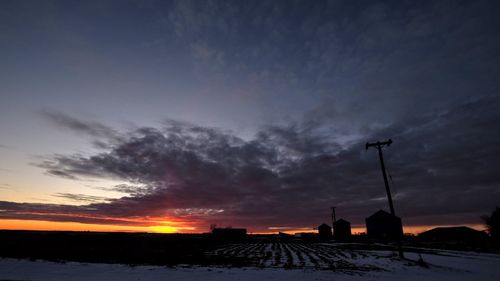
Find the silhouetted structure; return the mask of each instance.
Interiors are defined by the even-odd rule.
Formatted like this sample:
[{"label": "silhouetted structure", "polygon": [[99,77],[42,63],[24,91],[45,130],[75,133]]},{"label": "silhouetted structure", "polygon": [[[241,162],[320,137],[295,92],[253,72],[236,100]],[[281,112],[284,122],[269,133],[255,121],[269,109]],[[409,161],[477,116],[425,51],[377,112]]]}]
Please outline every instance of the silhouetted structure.
[{"label": "silhouetted structure", "polygon": [[498,206],[492,211],[491,215],[485,215],[481,217],[486,225],[488,232],[493,240],[500,242],[500,209]]},{"label": "silhouetted structure", "polygon": [[402,225],[401,219],[399,217],[392,215],[382,209],[365,219],[366,223],[367,233],[368,237],[373,239],[390,240],[400,240],[403,234]]},{"label": "silhouetted structure", "polygon": [[288,240],[293,239],[294,236],[293,235],[281,232],[278,233],[278,238],[281,240]]},{"label": "silhouetted structure", "polygon": [[214,227],[212,230],[212,234],[215,238],[223,240],[231,241],[244,239],[245,238],[247,234],[247,230],[246,229],[236,228],[218,228]]},{"label": "silhouetted structure", "polygon": [[333,238],[336,240],[340,240],[342,241],[349,240],[351,236],[351,223],[343,219],[339,219],[334,223],[333,228]]},{"label": "silhouetted structure", "polygon": [[318,232],[320,240],[325,241],[331,240],[332,238],[332,229],[329,225],[325,224],[321,224],[318,228]]},{"label": "silhouetted structure", "polygon": [[302,232],[298,233],[295,233],[294,235],[295,237],[300,239],[303,241],[308,242],[315,241],[318,239],[318,235],[317,233],[309,232]]},{"label": "silhouetted structure", "polygon": [[474,243],[485,241],[488,237],[486,233],[482,231],[478,231],[474,229],[464,226],[460,226],[458,227],[439,227],[423,232],[418,235],[418,238],[423,241],[438,242],[461,242],[469,244]]}]

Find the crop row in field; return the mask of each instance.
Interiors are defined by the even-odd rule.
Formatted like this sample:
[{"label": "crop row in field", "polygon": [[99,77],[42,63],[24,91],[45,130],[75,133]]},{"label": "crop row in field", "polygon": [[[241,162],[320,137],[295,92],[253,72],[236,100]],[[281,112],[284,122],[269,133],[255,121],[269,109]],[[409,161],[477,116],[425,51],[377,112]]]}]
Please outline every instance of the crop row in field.
[{"label": "crop row in field", "polygon": [[309,268],[340,271],[351,272],[355,272],[371,270],[379,270],[380,268],[374,265],[363,261],[372,257],[370,255],[362,251],[337,248],[333,245],[314,243],[288,242],[262,242],[258,243],[251,243],[231,244],[214,251],[208,254],[231,258],[246,258],[249,262],[251,266],[270,268],[301,268],[305,269]]}]

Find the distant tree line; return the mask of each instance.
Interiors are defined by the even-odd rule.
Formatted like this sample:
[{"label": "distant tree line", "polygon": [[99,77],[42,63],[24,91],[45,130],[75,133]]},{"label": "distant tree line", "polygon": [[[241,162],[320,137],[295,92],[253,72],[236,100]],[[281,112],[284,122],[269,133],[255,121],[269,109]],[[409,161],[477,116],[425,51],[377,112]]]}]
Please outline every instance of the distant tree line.
[{"label": "distant tree line", "polygon": [[492,211],[491,215],[485,215],[481,217],[483,220],[487,228],[487,230],[492,239],[498,242],[500,242],[500,208],[497,206],[495,210]]}]

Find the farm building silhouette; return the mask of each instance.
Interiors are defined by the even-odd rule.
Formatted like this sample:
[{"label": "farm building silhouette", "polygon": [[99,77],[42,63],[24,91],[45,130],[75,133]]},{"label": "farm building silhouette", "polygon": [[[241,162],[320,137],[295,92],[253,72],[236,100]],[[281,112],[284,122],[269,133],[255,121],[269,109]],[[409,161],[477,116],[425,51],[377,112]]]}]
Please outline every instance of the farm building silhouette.
[{"label": "farm building silhouette", "polygon": [[323,241],[327,241],[332,239],[332,228],[327,224],[321,224],[318,228],[319,239]]},{"label": "farm building silhouette", "polygon": [[418,235],[419,240],[433,242],[452,242],[475,243],[484,241],[489,238],[485,232],[476,230],[469,227],[463,226],[458,227],[439,227],[423,232]]},{"label": "farm building silhouette", "polygon": [[221,240],[230,241],[241,240],[245,238],[247,234],[247,230],[242,228],[229,228],[231,227],[225,228],[218,228],[214,227],[213,229],[212,227],[212,234],[214,238]]},{"label": "farm building silhouette", "polygon": [[338,219],[340,220],[335,221],[333,227],[333,238],[336,240],[343,240],[341,241],[349,240],[351,236],[351,223],[343,219]]},{"label": "farm building silhouette", "polygon": [[386,240],[397,240],[402,237],[403,233],[401,218],[390,214],[384,210],[380,210],[365,219],[366,223],[367,234],[369,238],[375,239]]}]

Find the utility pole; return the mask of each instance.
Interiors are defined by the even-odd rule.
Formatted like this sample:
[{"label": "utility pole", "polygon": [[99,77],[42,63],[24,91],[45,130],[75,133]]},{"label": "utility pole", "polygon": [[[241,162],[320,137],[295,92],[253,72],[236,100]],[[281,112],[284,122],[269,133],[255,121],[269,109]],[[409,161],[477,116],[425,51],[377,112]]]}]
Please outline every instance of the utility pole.
[{"label": "utility pole", "polygon": [[391,194],[389,186],[385,167],[384,162],[382,151],[382,147],[386,145],[389,146],[392,144],[392,140],[390,138],[388,141],[382,142],[378,141],[375,143],[366,143],[366,149],[367,151],[369,147],[374,147],[378,150],[381,167],[384,181],[387,195],[391,214],[395,217],[395,213]]},{"label": "utility pole", "polygon": [[332,230],[333,228],[333,227],[336,221],[336,216],[335,211],[336,207],[331,207],[331,211],[332,211],[331,215],[332,223]]},{"label": "utility pole", "polygon": [[336,216],[335,211],[336,207],[331,207],[332,215],[331,213],[332,225],[332,235],[336,235],[335,234],[334,226],[336,221]]},{"label": "utility pole", "polygon": [[[366,150],[371,147],[375,147],[378,151],[381,167],[384,181],[390,210],[392,216],[396,216],[394,208],[391,194],[387,177],[386,169],[385,168],[383,156],[382,149],[385,146],[389,146],[392,144],[392,140],[390,139],[386,141],[378,141],[375,143],[366,143]],[[399,238],[397,242],[398,242],[398,251],[400,258],[404,258],[404,256],[401,244],[401,238]]]}]

